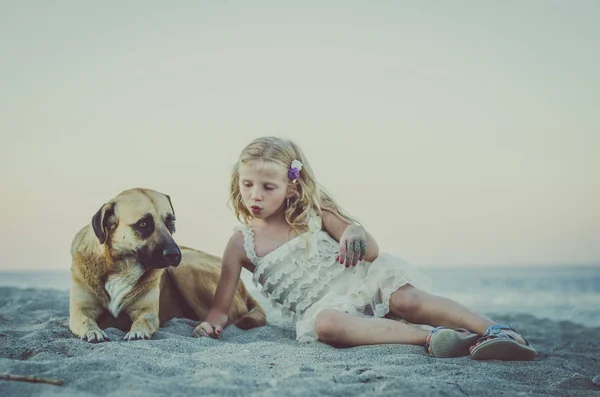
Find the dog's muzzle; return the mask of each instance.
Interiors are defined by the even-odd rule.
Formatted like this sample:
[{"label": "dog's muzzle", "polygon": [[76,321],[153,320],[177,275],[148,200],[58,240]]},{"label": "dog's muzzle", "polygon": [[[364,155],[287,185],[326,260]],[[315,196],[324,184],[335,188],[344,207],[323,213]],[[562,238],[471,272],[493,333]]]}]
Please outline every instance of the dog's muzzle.
[{"label": "dog's muzzle", "polygon": [[177,245],[168,245],[166,246],[158,247],[153,251],[152,256],[152,261],[157,268],[164,268],[172,266],[175,267],[179,265],[181,261],[181,251]]},{"label": "dog's muzzle", "polygon": [[164,261],[169,265],[167,266],[178,266],[181,260],[181,252],[179,248],[175,247],[176,248],[168,248],[164,249],[162,253]]}]

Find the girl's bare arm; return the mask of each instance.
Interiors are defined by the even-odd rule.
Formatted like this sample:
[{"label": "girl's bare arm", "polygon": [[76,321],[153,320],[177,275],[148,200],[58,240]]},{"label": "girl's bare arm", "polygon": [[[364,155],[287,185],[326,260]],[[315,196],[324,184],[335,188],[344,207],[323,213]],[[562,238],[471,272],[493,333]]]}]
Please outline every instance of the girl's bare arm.
[{"label": "girl's bare arm", "polygon": [[237,287],[244,261],[246,257],[245,251],[243,246],[244,242],[243,234],[237,231],[229,240],[224,252],[222,260],[222,265],[220,278],[217,286],[211,309],[205,320],[205,321],[214,326],[224,327],[228,320],[228,315]]}]

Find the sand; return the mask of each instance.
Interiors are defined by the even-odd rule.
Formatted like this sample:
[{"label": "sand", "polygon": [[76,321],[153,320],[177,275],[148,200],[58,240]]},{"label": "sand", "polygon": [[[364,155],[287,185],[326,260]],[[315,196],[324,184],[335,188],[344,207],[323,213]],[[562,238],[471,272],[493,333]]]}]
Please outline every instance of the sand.
[{"label": "sand", "polygon": [[247,331],[228,326],[220,340],[190,338],[196,322],[186,319],[175,319],[164,325],[152,340],[124,342],[125,332],[112,328],[106,331],[112,341],[92,345],[72,336],[68,329],[68,292],[63,290],[0,287],[0,373],[39,376],[63,381],[62,386],[0,379],[0,396],[70,395],[75,396],[184,396],[188,395],[217,396],[341,396],[354,395],[397,396],[600,396],[600,386],[591,381],[600,374],[600,328],[592,328],[568,322],[558,322],[522,314],[498,316],[487,313],[498,321],[513,323],[540,353],[534,362],[475,361],[469,358],[435,359],[427,356],[421,346],[385,345],[338,349],[320,343],[300,344],[295,341],[292,323],[278,314],[277,309],[265,306],[269,317],[268,326]]}]

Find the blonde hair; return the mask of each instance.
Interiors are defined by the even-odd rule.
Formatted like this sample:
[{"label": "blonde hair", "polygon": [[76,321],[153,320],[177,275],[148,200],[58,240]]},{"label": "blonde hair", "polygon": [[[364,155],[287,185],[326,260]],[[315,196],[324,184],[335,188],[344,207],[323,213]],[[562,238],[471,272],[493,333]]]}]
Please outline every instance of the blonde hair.
[{"label": "blonde hair", "polygon": [[295,187],[296,195],[289,202],[289,206],[285,211],[286,222],[294,229],[304,224],[308,213],[312,208],[320,216],[324,210],[336,213],[352,223],[359,223],[341,208],[316,180],[312,169],[301,149],[291,140],[270,136],[255,139],[243,149],[233,169],[230,187],[230,198],[236,217],[246,224],[253,217],[244,204],[242,198],[239,185],[239,169],[241,165],[256,161],[260,161],[267,165],[277,165],[288,171],[293,160],[302,161],[303,167],[299,174],[299,179],[294,183],[290,180],[287,187]]}]

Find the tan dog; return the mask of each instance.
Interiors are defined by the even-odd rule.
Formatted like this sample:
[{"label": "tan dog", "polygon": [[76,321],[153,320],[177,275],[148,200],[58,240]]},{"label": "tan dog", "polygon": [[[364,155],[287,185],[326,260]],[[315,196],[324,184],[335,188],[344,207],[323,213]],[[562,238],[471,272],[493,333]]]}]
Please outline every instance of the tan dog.
[{"label": "tan dog", "polygon": [[[192,249],[178,246],[171,235],[175,232],[175,215],[169,196],[152,190],[142,189],[132,189],[123,192],[107,203],[93,216],[91,224],[85,226],[77,234],[72,243],[72,284],[70,292],[70,317],[69,326],[72,333],[90,342],[100,342],[108,339],[102,328],[114,327],[129,331],[124,338],[130,340],[150,338],[164,322],[176,317],[185,317],[200,321],[204,318],[210,308],[220,274],[221,258]],[[240,279],[229,316],[229,323],[244,329],[262,326],[267,322],[264,310],[250,294]]]}]

